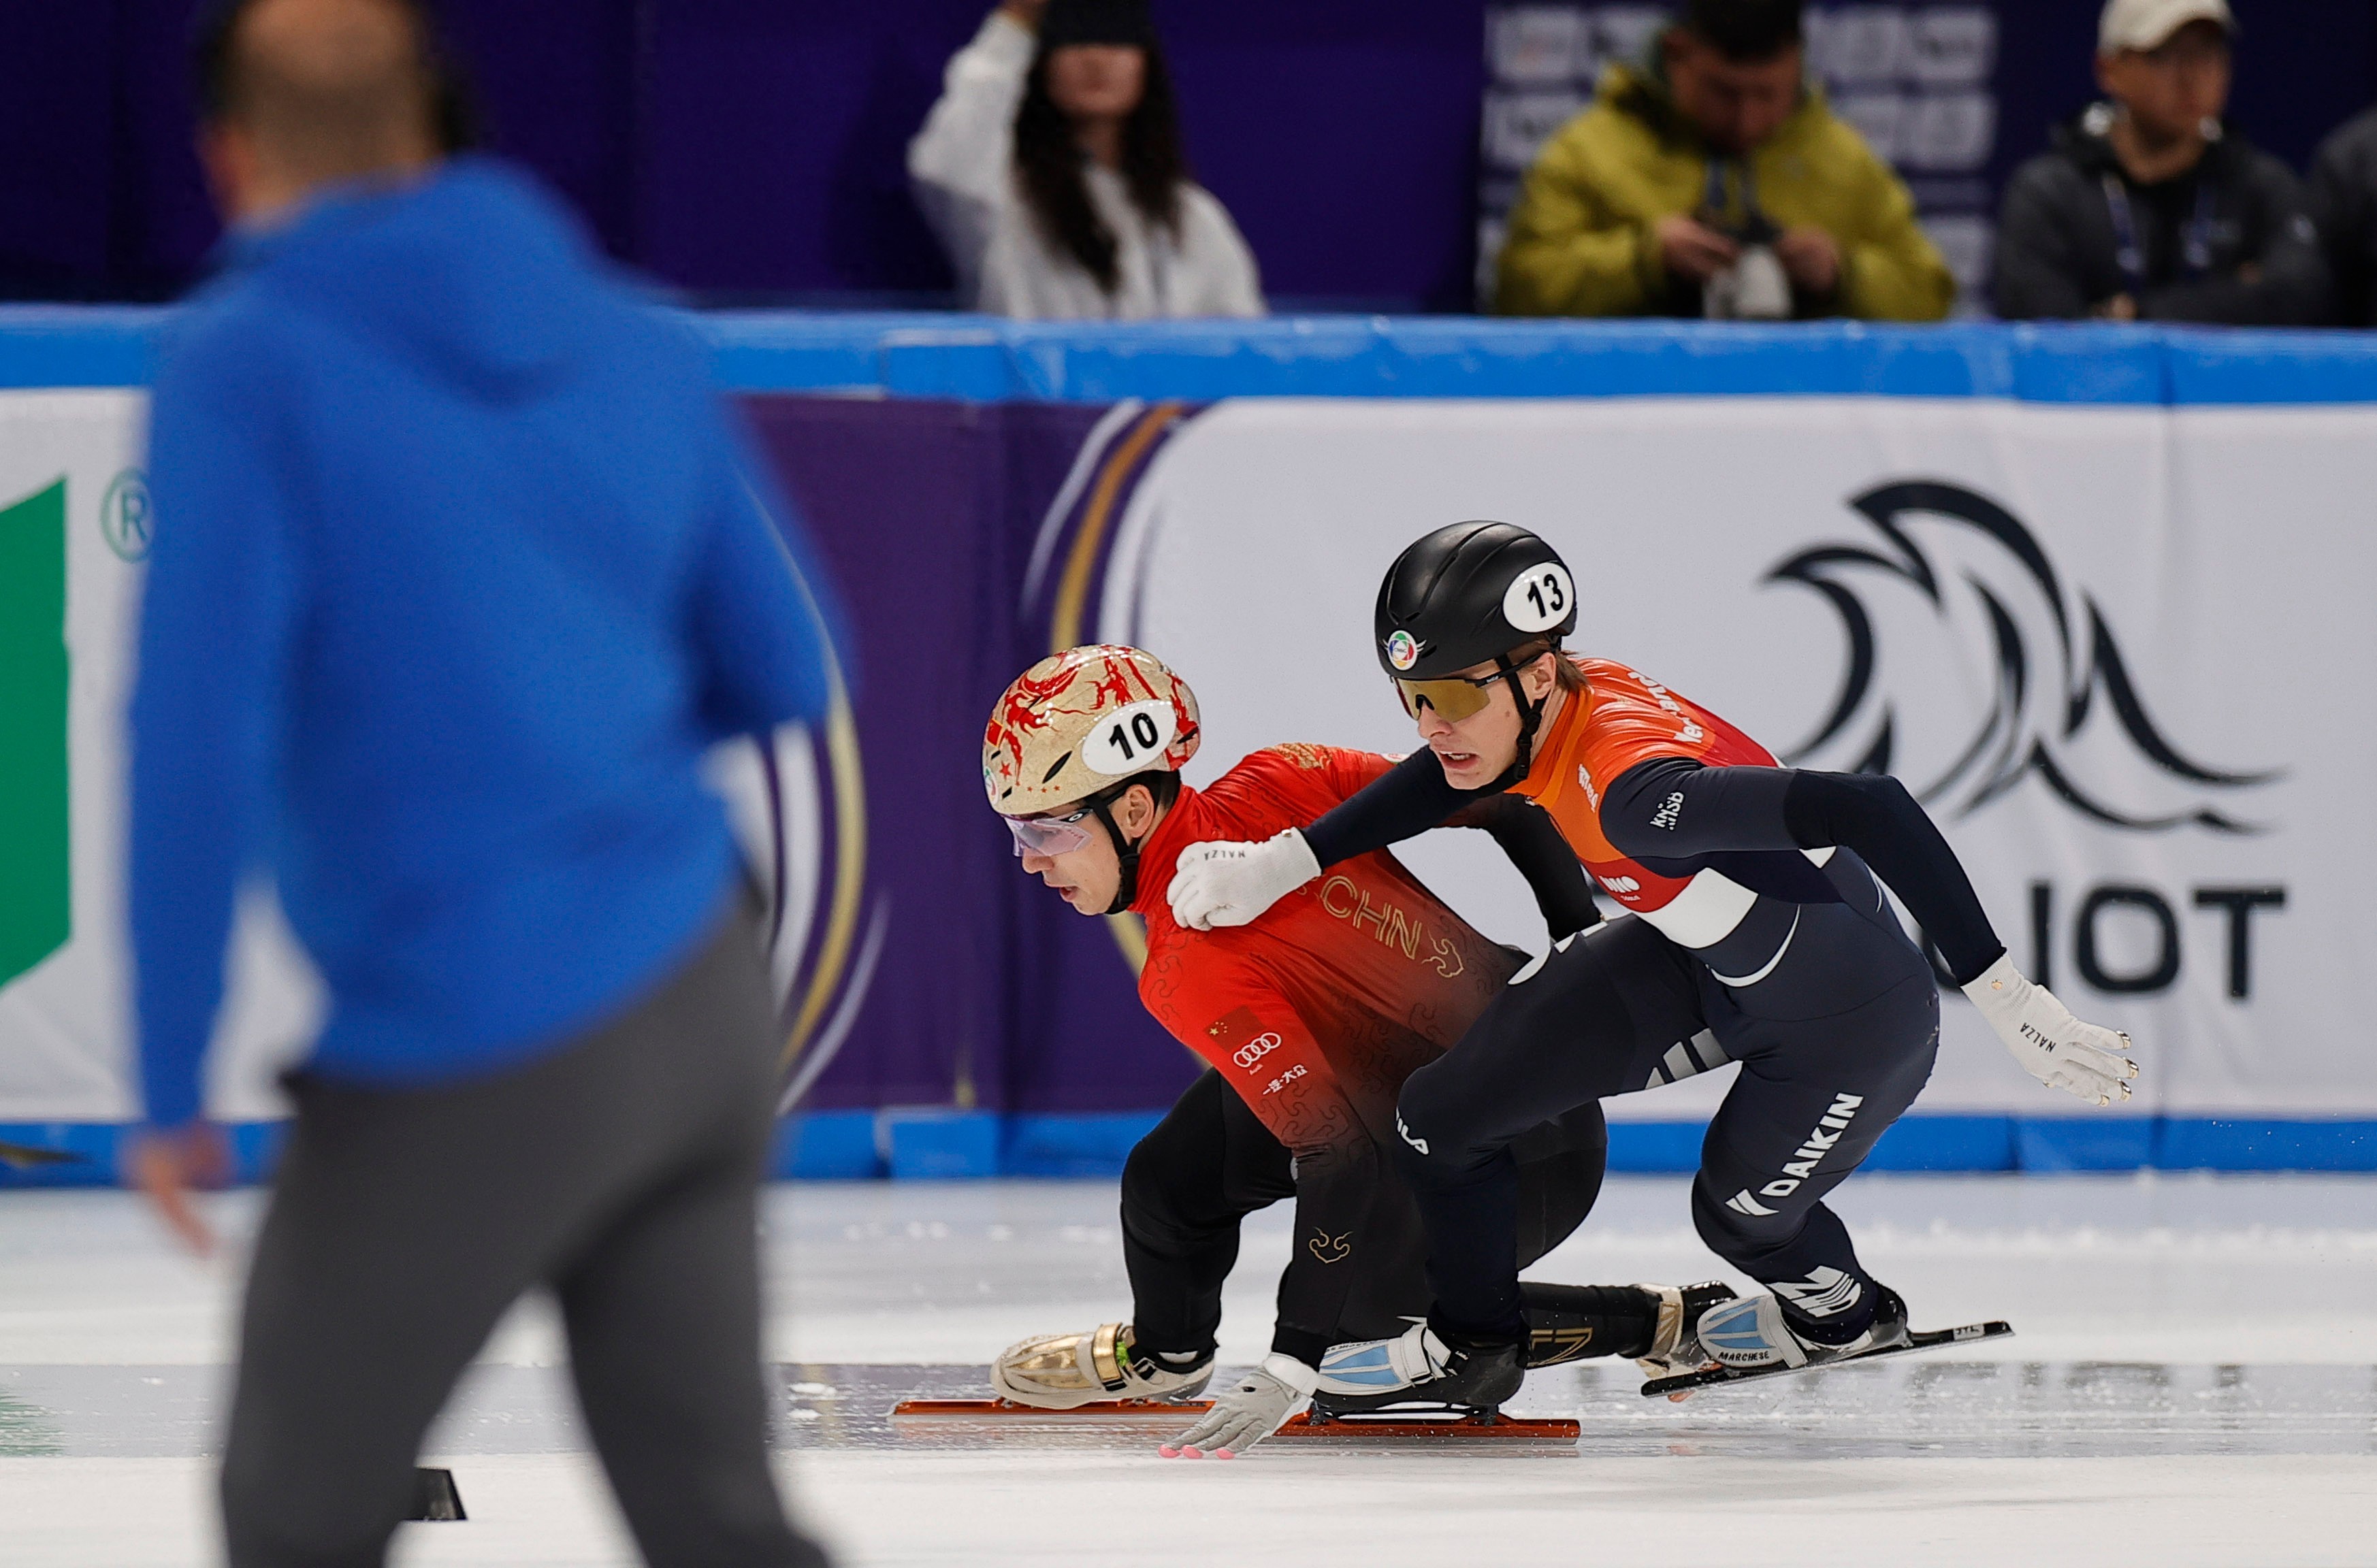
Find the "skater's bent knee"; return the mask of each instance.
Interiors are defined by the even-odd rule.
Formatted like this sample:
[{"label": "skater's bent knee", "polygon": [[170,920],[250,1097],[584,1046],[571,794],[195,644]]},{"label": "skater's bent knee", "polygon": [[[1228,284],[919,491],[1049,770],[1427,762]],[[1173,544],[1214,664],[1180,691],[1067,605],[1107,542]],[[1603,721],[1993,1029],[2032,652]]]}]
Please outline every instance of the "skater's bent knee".
[{"label": "skater's bent knee", "polygon": [[1151,1147],[1149,1140],[1143,1139],[1128,1153],[1121,1176],[1120,1188],[1126,1200],[1150,1201],[1160,1197],[1165,1190],[1164,1156]]},{"label": "skater's bent knee", "polygon": [[1769,1195],[1749,1185],[1731,1194],[1716,1192],[1704,1171],[1693,1183],[1690,1206],[1696,1231],[1712,1252],[1731,1261],[1743,1251],[1767,1249],[1796,1235],[1806,1222],[1805,1206],[1786,1195]]},{"label": "skater's bent knee", "polygon": [[1396,1131],[1400,1155],[1457,1165],[1471,1163],[1503,1147],[1537,1120],[1528,1118],[1524,1126],[1504,1128],[1509,1114],[1491,1102],[1481,1102],[1456,1075],[1441,1072],[1447,1058],[1414,1073],[1404,1084],[1396,1103]]}]

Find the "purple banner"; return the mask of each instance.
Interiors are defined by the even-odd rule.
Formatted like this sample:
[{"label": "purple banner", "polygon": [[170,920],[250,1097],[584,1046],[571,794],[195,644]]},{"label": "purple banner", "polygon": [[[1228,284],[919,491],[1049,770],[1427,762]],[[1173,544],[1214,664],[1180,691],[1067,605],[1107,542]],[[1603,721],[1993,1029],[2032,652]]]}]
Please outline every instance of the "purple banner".
[{"label": "purple banner", "polygon": [[[1147,1017],[1135,996],[1134,932],[1120,923],[1081,918],[1021,870],[981,789],[981,738],[992,705],[1011,677],[1050,650],[1088,637],[1106,546],[1132,484],[1182,411],[1178,405],[1091,407],[755,396],[744,404],[763,449],[836,573],[854,624],[855,695],[852,742],[828,767],[830,818],[847,826],[856,807],[864,832],[829,834],[793,1004],[794,1075],[807,1110],[929,1104],[1047,1113],[1136,1111],[1166,1106],[1195,1074],[1193,1059]],[[854,775],[864,779],[852,800],[840,795]]]}]

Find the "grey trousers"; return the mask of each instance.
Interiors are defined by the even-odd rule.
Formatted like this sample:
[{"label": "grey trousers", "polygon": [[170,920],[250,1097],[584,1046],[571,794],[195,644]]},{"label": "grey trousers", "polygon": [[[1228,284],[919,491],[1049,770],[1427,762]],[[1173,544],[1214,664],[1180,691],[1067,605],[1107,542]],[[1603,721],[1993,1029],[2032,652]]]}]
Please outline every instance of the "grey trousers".
[{"label": "grey trousers", "polygon": [[412,1497],[413,1467],[425,1430],[505,1310],[527,1289],[550,1286],[566,1320],[579,1405],[645,1560],[655,1565],[810,1565],[826,1560],[787,1523],[770,1465],[761,1354],[755,1206],[771,1127],[775,1015],[754,923],[738,900],[692,961],[612,1022],[521,1069],[458,1086],[396,1090],[293,1078],[298,1111],[247,1282],[237,1384],[221,1485],[229,1557],[235,1568],[378,1564]]}]

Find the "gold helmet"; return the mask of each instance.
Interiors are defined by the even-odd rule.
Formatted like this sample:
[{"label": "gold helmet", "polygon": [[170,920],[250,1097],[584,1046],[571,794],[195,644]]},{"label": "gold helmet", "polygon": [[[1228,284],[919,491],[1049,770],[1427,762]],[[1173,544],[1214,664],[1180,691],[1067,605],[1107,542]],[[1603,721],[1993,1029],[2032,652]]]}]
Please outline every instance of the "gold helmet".
[{"label": "gold helmet", "polygon": [[1178,772],[1195,754],[1201,737],[1198,706],[1189,686],[1158,659],[1141,649],[1117,645],[1087,645],[1051,655],[1017,678],[999,698],[985,731],[983,768],[986,793],[994,811],[1011,818],[1038,814],[1064,805],[1089,801],[1134,776],[1153,771]]}]

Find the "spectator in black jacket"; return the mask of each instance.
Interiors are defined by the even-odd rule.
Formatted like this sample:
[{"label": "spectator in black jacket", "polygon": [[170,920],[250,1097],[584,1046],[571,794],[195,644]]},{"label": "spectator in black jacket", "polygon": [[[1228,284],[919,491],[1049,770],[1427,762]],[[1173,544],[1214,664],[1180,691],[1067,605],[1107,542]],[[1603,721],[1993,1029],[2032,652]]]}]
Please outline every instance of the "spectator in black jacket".
[{"label": "spectator in black jacket", "polygon": [[2338,321],[2349,327],[2377,327],[2377,109],[2369,110],[2338,129],[2323,144],[2312,165],[2308,206],[2323,240],[2335,279]]},{"label": "spectator in black jacket", "polygon": [[2220,118],[2229,89],[2231,16],[2226,0],[2109,0],[2102,16],[2096,73],[2107,98],[2058,132],[2053,149],[2018,169],[2007,190],[1998,240],[1995,304],[2001,316],[2281,325],[2323,322],[2330,307],[2330,279],[2298,182],[2286,165],[2226,130]]}]

